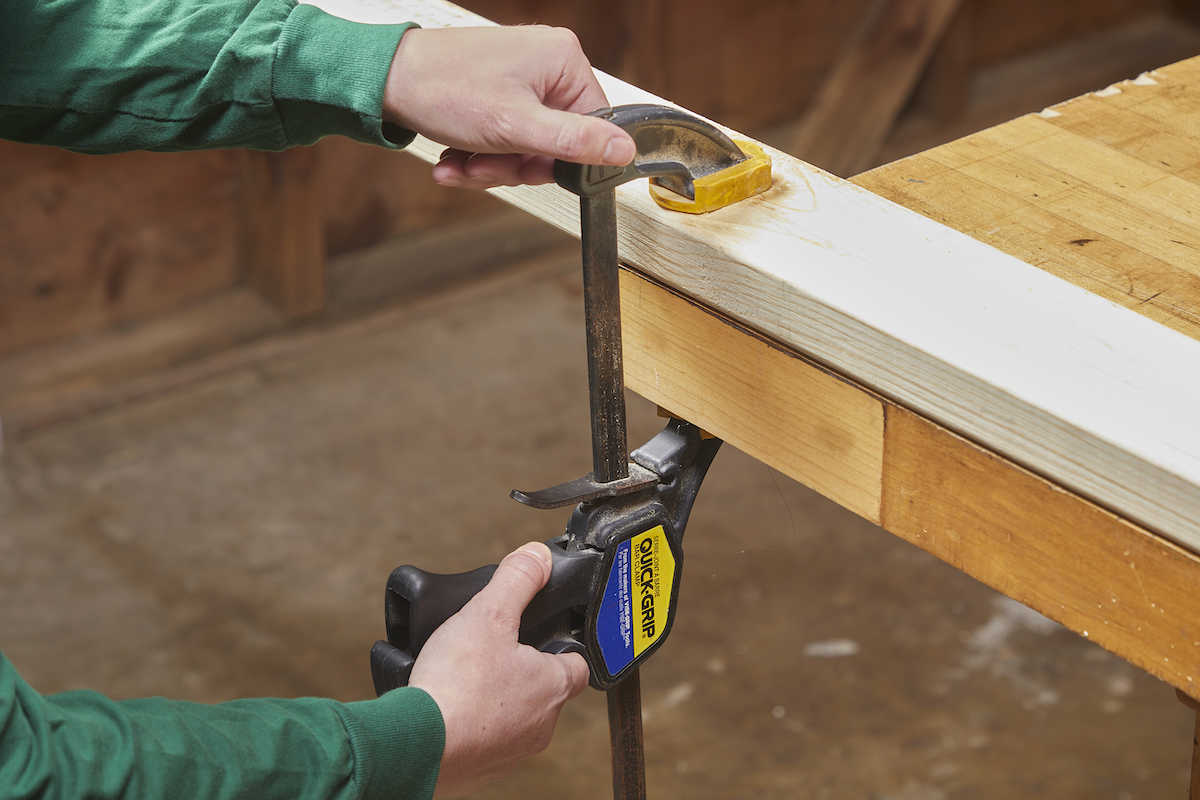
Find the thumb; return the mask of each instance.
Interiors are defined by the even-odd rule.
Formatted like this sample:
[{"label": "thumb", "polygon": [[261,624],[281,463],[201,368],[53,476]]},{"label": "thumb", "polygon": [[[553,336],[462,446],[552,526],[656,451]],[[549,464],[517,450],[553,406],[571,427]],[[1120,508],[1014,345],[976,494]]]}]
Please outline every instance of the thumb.
[{"label": "thumb", "polygon": [[632,138],[620,127],[602,118],[553,109],[539,104],[538,109],[531,117],[531,139],[528,151],[575,163],[618,166],[628,165],[636,156],[636,146]]},{"label": "thumb", "polygon": [[562,663],[567,675],[568,685],[568,697],[572,698],[578,695],[588,686],[591,674],[587,662],[580,654],[572,652],[553,656]]},{"label": "thumb", "polygon": [[501,561],[489,582],[476,596],[476,600],[490,607],[491,612],[515,628],[519,626],[521,616],[529,602],[547,583],[551,573],[552,556],[547,545],[537,542],[529,542],[511,553]]}]

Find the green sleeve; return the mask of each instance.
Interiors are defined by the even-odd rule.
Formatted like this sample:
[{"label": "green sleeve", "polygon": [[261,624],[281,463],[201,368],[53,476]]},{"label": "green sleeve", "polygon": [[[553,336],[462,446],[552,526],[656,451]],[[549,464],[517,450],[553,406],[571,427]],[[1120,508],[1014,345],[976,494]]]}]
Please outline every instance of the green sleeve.
[{"label": "green sleeve", "polygon": [[403,32],[413,25],[372,25],[345,21],[293,0],[4,0],[0,12],[0,138],[61,147],[85,153],[107,153],[140,149],[162,151],[233,147],[279,150],[336,134],[389,147],[406,146],[413,134],[381,120],[383,89],[388,69]]},{"label": "green sleeve", "polygon": [[424,800],[432,797],[444,744],[444,727],[438,707],[423,690],[407,688],[395,690],[378,699],[345,704],[319,698],[242,700],[208,706],[158,698],[115,702],[87,690],[42,697],[26,684],[0,653],[0,800],[35,797],[58,800],[160,800],[168,797],[207,800]]}]

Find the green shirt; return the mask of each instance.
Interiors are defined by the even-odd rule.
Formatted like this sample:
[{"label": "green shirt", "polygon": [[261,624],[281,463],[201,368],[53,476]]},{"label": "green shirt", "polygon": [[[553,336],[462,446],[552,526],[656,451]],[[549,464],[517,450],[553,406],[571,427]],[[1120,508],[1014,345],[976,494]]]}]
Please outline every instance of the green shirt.
[{"label": "green shirt", "polygon": [[[5,0],[0,7],[0,138],[60,147],[86,153],[238,147],[278,150],[335,134],[392,148],[407,145],[413,135],[381,120],[383,88],[390,62],[407,25],[366,25],[349,22],[287,0]],[[0,799],[183,800],[405,800],[432,797],[444,744],[444,723],[435,702],[422,690],[405,687],[368,702],[340,703],[325,699],[256,699],[206,705],[155,698],[116,702],[88,690],[41,697],[0,653]]]},{"label": "green shirt", "polygon": [[400,688],[373,700],[345,703],[320,698],[239,700],[212,705],[153,698],[116,702],[88,690],[41,697],[0,653],[0,799],[169,800],[403,800],[432,798],[444,745],[444,725],[436,704],[422,689]]},{"label": "green shirt", "polygon": [[414,134],[381,120],[384,81],[402,33],[412,25],[370,25],[345,21],[293,0],[4,0],[0,8],[0,138],[64,148],[86,153],[107,153],[138,149],[164,151],[233,147],[279,150],[334,134],[389,147],[407,146]]}]

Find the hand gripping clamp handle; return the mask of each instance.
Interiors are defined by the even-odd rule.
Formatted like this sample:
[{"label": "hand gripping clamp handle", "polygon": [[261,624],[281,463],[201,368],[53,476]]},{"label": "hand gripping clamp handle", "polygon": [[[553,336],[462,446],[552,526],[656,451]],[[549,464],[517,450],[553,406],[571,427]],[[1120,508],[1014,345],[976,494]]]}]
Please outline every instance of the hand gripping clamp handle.
[{"label": "hand gripping clamp handle", "polygon": [[[665,429],[632,454],[631,461],[654,479],[625,494],[579,503],[571,515],[564,534],[548,541],[554,559],[548,585],[535,596],[522,617],[519,641],[549,653],[578,652],[589,662],[592,687],[608,690],[651,655],[670,631],[681,578],[683,533],[699,487],[721,443],[718,439],[704,439],[699,428],[679,420],[671,420]],[[372,673],[377,694],[406,685],[414,662],[432,633],[488,583],[497,566],[492,565],[456,575],[436,575],[412,566],[400,566],[390,575],[385,592],[386,641],[377,642],[371,652]],[[645,617],[644,597],[652,597],[657,606],[655,616]],[[647,580],[658,579],[659,595],[640,589]],[[643,624],[650,617],[655,623],[654,631]]]}]

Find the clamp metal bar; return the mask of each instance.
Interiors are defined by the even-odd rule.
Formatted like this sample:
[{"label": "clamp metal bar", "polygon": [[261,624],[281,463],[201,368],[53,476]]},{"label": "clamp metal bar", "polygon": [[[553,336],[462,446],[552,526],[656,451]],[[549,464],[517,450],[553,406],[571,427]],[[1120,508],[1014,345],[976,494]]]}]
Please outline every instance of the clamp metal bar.
[{"label": "clamp metal bar", "polygon": [[[585,321],[587,337],[594,480],[600,484],[627,479],[629,472],[622,352],[615,188],[594,195],[581,197],[581,228]],[[607,694],[614,800],[646,800],[644,747],[639,671],[635,669]]]},{"label": "clamp metal bar", "polygon": [[595,195],[580,198],[585,321],[588,353],[589,391],[593,453],[593,477],[598,484],[628,478],[628,452],[622,354],[615,188]]},{"label": "clamp metal bar", "polygon": [[607,691],[607,703],[610,732],[610,747],[612,766],[614,800],[646,800],[645,763],[642,723],[642,709],[640,687],[640,671],[635,669],[617,686]]}]

